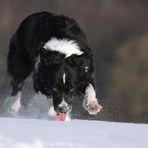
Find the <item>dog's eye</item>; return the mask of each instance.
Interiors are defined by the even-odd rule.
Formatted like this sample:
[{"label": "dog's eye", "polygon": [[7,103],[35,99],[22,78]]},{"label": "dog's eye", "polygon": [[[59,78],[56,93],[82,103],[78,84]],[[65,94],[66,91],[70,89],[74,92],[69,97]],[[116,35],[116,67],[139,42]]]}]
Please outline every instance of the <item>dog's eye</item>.
[{"label": "dog's eye", "polygon": [[70,88],[70,93],[72,93],[76,90],[73,88],[71,90]]},{"label": "dog's eye", "polygon": [[58,92],[58,89],[56,88],[51,89],[54,91],[52,92]]}]

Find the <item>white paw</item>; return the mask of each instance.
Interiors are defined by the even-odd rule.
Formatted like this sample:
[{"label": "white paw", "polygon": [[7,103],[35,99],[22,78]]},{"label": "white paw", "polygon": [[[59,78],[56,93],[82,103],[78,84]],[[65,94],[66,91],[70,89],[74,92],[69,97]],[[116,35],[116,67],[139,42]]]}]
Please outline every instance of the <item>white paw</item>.
[{"label": "white paw", "polygon": [[20,103],[21,96],[21,92],[17,92],[19,93],[15,96],[10,96],[5,99],[4,104],[4,109],[6,113],[7,114],[11,116],[16,116],[21,106],[21,101]]},{"label": "white paw", "polygon": [[100,112],[100,111],[102,107],[98,102],[96,97],[96,93],[94,88],[93,85],[89,84],[86,88],[85,92],[85,96],[84,94],[85,98],[83,104],[84,108],[90,113],[88,114],[95,115]]},{"label": "white paw", "polygon": [[83,107],[88,111],[90,115],[97,115],[97,113],[99,113],[102,108],[102,106],[98,103],[97,99],[94,99],[90,101],[91,100],[85,99],[83,103]]}]

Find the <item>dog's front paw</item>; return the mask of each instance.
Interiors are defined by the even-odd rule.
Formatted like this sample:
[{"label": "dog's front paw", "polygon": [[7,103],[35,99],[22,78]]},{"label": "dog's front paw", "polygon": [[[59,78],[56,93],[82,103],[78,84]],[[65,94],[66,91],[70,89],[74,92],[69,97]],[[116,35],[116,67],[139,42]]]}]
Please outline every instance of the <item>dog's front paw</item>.
[{"label": "dog's front paw", "polygon": [[88,111],[90,115],[95,115],[100,112],[100,111],[102,108],[102,106],[98,103],[97,99],[91,101],[86,99],[85,99],[83,103],[84,108]]}]

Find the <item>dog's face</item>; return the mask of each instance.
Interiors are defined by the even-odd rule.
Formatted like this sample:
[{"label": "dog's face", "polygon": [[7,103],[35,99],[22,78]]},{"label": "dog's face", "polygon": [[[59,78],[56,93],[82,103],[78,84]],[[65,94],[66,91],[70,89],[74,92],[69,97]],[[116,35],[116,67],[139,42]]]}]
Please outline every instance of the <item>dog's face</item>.
[{"label": "dog's face", "polygon": [[[76,73],[74,69],[65,62],[65,56],[62,54],[58,52],[55,52],[47,51],[43,49],[41,53],[41,66],[45,65],[45,70],[42,70],[39,72],[44,73],[44,71],[48,72],[41,78],[46,77],[46,81],[44,81],[44,85],[49,87],[46,90],[46,91],[50,89],[52,94],[54,109],[55,109],[57,113],[66,113],[71,111],[72,109],[72,103],[74,98],[75,92],[75,81]],[[50,85],[45,85],[45,83],[48,84]]]},{"label": "dog's face", "polygon": [[55,84],[53,87],[52,92],[53,101],[54,107],[57,113],[67,113],[71,112],[72,108],[72,103],[74,99],[75,93],[75,88],[74,83],[73,81],[69,79],[68,81],[66,78],[66,74],[63,74],[63,75],[62,79],[59,79]]}]

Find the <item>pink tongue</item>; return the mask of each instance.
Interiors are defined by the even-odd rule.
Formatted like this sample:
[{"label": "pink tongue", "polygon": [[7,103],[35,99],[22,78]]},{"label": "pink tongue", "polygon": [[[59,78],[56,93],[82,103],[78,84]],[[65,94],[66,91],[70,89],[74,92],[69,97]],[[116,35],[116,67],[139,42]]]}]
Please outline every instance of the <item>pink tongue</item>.
[{"label": "pink tongue", "polygon": [[55,116],[55,120],[60,121],[65,121],[66,115],[67,114],[60,114]]}]

